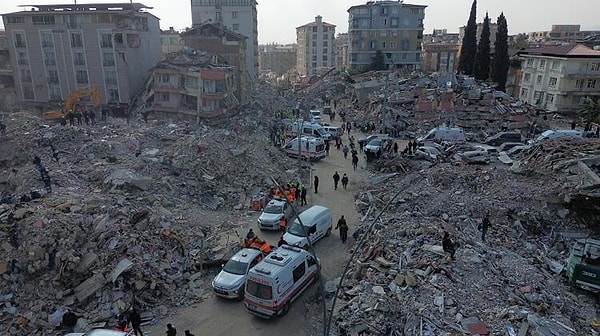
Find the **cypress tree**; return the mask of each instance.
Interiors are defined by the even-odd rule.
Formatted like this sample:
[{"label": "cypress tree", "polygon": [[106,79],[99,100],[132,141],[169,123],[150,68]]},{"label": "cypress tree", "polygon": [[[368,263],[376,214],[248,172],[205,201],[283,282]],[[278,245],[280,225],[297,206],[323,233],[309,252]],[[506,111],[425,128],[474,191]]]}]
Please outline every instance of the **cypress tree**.
[{"label": "cypress tree", "polygon": [[477,49],[477,52],[474,64],[474,70],[473,70],[475,78],[479,80],[486,80],[489,78],[490,68],[490,20],[488,14],[486,13]]},{"label": "cypress tree", "polygon": [[498,29],[496,34],[495,47],[495,51],[491,71],[491,79],[498,84],[497,89],[504,92],[506,88],[506,84],[510,62],[508,51],[508,31],[506,18],[502,12],[497,20]]},{"label": "cypress tree", "polygon": [[477,0],[473,0],[469,17],[463,38],[459,61],[458,70],[459,73],[463,72],[464,74],[469,75],[473,75],[473,67],[477,50],[477,31],[476,16]]}]

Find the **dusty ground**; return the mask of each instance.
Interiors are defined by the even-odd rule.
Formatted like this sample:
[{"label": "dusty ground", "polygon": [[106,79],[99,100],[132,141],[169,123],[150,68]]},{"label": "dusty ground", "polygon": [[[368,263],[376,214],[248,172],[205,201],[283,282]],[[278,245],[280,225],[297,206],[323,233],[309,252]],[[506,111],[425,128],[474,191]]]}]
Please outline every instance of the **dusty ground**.
[{"label": "dusty ground", "polygon": [[[319,292],[319,284],[313,284],[292,306],[290,312],[284,317],[274,320],[263,320],[248,314],[242,302],[224,300],[213,295],[206,301],[193,307],[183,307],[168,320],[162,320],[150,327],[145,328],[152,335],[160,335],[165,332],[167,323],[172,323],[182,335],[186,328],[196,335],[282,335],[292,333],[296,335],[312,335],[321,334],[323,329],[321,321],[323,314],[322,305],[315,300]],[[357,189],[357,183],[362,183],[368,175],[364,160],[359,161],[359,169],[353,171],[350,159],[344,159],[342,153],[333,147],[328,157],[314,164],[312,174],[319,176],[320,180],[318,195],[311,187],[308,194],[309,206],[317,204],[329,207],[333,212],[334,225],[342,214],[347,218],[351,233],[360,218],[354,207],[354,196]],[[322,263],[322,277],[325,281],[334,279],[339,276],[350,255],[348,249],[341,243],[338,232],[334,231],[331,236],[325,238],[315,244],[315,250]],[[348,190],[344,191],[340,183],[338,190],[334,190],[332,176],[336,170],[341,175],[346,172],[350,180]],[[265,231],[259,234],[275,245],[281,233]],[[205,280],[207,290],[210,290],[210,282],[214,274],[210,273]],[[256,213],[252,218],[252,225],[258,233],[256,219],[260,213]],[[352,133],[358,138],[358,133]],[[343,141],[347,141],[346,135]]]}]

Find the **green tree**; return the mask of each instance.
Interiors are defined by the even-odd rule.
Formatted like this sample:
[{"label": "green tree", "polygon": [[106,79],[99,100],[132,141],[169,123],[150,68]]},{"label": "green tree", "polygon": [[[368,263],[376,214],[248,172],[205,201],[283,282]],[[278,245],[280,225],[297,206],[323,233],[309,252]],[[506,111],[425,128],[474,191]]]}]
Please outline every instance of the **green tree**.
[{"label": "green tree", "polygon": [[497,20],[498,29],[496,34],[494,58],[493,59],[491,69],[491,79],[498,84],[497,89],[501,91],[506,91],[506,84],[510,62],[510,57],[508,53],[508,30],[506,18],[502,12]]},{"label": "green tree", "polygon": [[473,69],[473,73],[476,79],[481,80],[486,80],[489,78],[490,68],[490,20],[487,12],[486,12],[480,37],[477,49],[476,57],[474,63]]},{"label": "green tree", "polygon": [[371,70],[378,71],[387,69],[386,68],[384,55],[381,50],[377,50],[373,58],[372,59],[371,66]]},{"label": "green tree", "polygon": [[[510,47],[514,49],[520,49],[527,48],[529,44],[528,37],[529,36],[525,33],[519,33],[518,35],[514,36],[510,44]],[[500,15],[503,16],[503,15],[504,14]]]},{"label": "green tree", "polygon": [[596,123],[600,122],[600,100],[596,99],[596,100],[590,98],[586,98],[583,103],[580,109],[580,116],[586,124],[592,123]]},{"label": "green tree", "polygon": [[473,75],[473,67],[477,50],[477,31],[476,16],[477,0],[474,0],[472,4],[469,18],[467,24],[465,28],[465,33],[463,37],[459,61],[458,70],[459,73],[463,73],[467,75]]}]

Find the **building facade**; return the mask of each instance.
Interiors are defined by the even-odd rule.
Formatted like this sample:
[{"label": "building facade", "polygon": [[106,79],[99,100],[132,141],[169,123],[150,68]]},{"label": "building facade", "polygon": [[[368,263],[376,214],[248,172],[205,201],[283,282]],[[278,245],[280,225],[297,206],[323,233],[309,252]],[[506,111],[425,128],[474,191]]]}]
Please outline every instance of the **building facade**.
[{"label": "building facade", "polygon": [[369,69],[377,50],[381,50],[385,56],[385,64],[388,69],[401,69],[407,71],[419,69],[421,62],[421,44],[423,35],[425,11],[426,5],[420,5],[406,4],[399,0],[395,1],[387,0],[385,1],[369,1],[363,5],[352,6],[348,9],[349,17],[349,26],[348,30],[349,38],[349,55],[348,68],[352,71],[365,71]]},{"label": "building facade", "polygon": [[165,30],[161,31],[161,49],[162,59],[164,60],[169,53],[174,53],[178,52],[182,50],[184,46],[183,40],[181,37],[179,32],[173,29],[173,27],[169,27],[169,30]]},{"label": "building facade", "polygon": [[[493,50],[495,45],[497,30],[498,32],[498,25],[495,23],[490,22],[489,27],[490,25],[490,46],[491,50]],[[479,42],[483,28],[483,23],[478,23],[477,26],[477,30],[476,35],[477,41],[479,44]],[[459,28],[459,40],[461,44],[465,33],[466,26],[463,26]]]},{"label": "building facade", "polygon": [[594,50],[580,44],[568,44],[559,46],[547,46],[519,51],[518,55],[522,58],[522,75],[519,98],[528,103],[550,111],[571,114],[576,113],[586,97],[596,99],[600,98],[600,51]]},{"label": "building facade", "polygon": [[529,42],[536,43],[561,42],[564,43],[572,43],[589,38],[600,35],[600,31],[597,30],[593,31],[581,31],[581,25],[552,25],[551,30],[549,31],[543,31],[531,32],[527,34]]},{"label": "building facade", "polygon": [[453,72],[457,70],[460,45],[459,34],[447,33],[446,29],[437,29],[431,34],[424,35],[422,46],[422,60],[421,69],[426,72]]},{"label": "building facade", "polygon": [[194,51],[190,49],[174,54],[169,54],[166,60],[157,65],[152,71],[153,83],[151,89],[153,96],[147,109],[153,112],[159,117],[176,117],[189,118],[197,120],[217,117],[239,104],[236,98],[235,67],[226,64],[217,54]]},{"label": "building facade", "polygon": [[191,0],[192,23],[194,27],[210,22],[222,25],[232,31],[240,34],[248,38],[246,49],[246,68],[250,78],[255,79],[258,77],[258,31],[257,0]]},{"label": "building facade", "polygon": [[98,87],[102,103],[127,105],[132,97],[138,94],[142,87],[149,71],[160,59],[161,52],[159,19],[144,10],[152,8],[140,4],[130,3],[116,4],[101,4],[37,5],[28,10],[3,15],[15,77],[17,97],[20,101],[35,103],[54,101],[62,101],[73,91],[81,88],[93,86]]},{"label": "building facade", "polygon": [[310,76],[322,73],[334,67],[335,61],[334,53],[335,49],[334,41],[335,39],[335,25],[323,22],[321,16],[316,16],[315,21],[296,28],[297,44],[297,71],[300,76]]},{"label": "building facade", "polygon": [[261,74],[266,73],[273,73],[279,76],[283,75],[296,66],[297,52],[297,45],[293,44],[288,45],[269,44],[265,45],[261,45],[259,53],[259,69]]},{"label": "building facade", "polygon": [[246,68],[247,64],[246,60],[247,52],[247,37],[232,31],[219,24],[213,23],[205,23],[187,31],[181,34],[182,39],[185,46],[194,50],[199,50],[216,54],[223,59],[225,63],[235,67],[235,82],[238,86],[236,90],[238,99],[244,101],[246,97],[246,93],[250,88],[251,79]]},{"label": "building facade", "polygon": [[342,70],[346,69],[348,65],[348,57],[349,41],[347,33],[339,33],[335,39],[334,43],[335,45],[335,67]]}]

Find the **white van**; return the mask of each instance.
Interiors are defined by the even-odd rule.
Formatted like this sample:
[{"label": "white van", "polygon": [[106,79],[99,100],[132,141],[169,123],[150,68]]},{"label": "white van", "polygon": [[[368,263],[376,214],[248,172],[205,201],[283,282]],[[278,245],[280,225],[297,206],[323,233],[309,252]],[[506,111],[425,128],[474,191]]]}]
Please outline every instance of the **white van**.
[{"label": "white van", "polygon": [[288,226],[288,229],[283,238],[289,245],[301,247],[305,249],[309,247],[309,238],[312,245],[321,238],[330,234],[332,229],[332,215],[330,209],[323,206],[315,205],[304,211]]},{"label": "white van", "polygon": [[246,282],[244,303],[247,310],[254,315],[264,318],[272,318],[285,315],[289,311],[291,303],[313,282],[318,278],[319,267],[317,259],[305,250],[286,245],[282,245],[249,271]]},{"label": "white van", "polygon": [[573,137],[582,138],[584,134],[580,131],[576,130],[546,130],[537,137],[532,141],[530,142],[536,142],[547,139],[552,139],[562,137]]},{"label": "white van", "polygon": [[287,126],[286,133],[289,136],[294,137],[298,137],[298,131],[301,130],[301,135],[305,136],[309,136],[318,138],[322,138],[323,140],[328,141],[332,139],[332,137],[321,125],[317,123],[313,123],[300,120]]},{"label": "white van", "polygon": [[310,118],[315,117],[322,117],[321,115],[321,111],[319,110],[310,110],[309,114]]},{"label": "white van", "polygon": [[464,142],[466,139],[464,131],[460,128],[455,128],[437,127],[430,130],[427,134],[422,137],[418,138],[417,141],[420,144],[424,144],[432,142],[450,142],[448,143]]},{"label": "white van", "polygon": [[341,127],[333,126],[323,126],[324,129],[328,132],[329,132],[333,139],[338,138],[340,138],[343,134],[344,132],[342,128]]},{"label": "white van", "polygon": [[325,143],[323,139],[311,137],[302,136],[300,139],[294,138],[287,144],[283,146],[283,149],[286,154],[291,157],[298,157],[299,154],[302,159],[308,161],[315,161],[323,159],[326,155],[325,147]]}]

